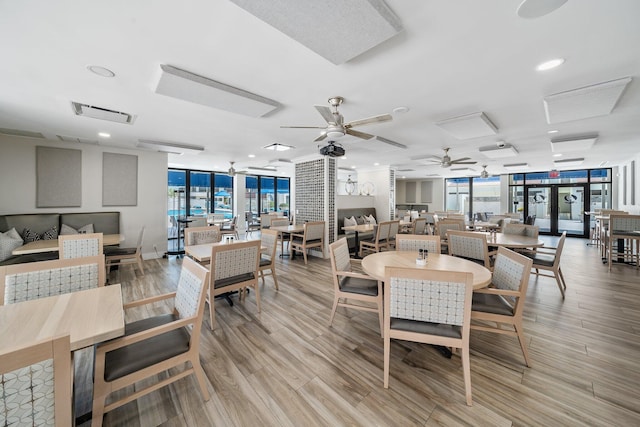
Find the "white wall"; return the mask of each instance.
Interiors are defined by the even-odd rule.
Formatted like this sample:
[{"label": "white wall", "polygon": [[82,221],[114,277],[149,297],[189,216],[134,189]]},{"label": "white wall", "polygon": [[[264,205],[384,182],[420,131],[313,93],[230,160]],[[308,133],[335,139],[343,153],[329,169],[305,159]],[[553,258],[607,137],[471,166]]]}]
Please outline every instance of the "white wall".
[{"label": "white wall", "polygon": [[[136,245],[139,232],[142,226],[146,226],[143,253],[145,258],[156,257],[155,245],[161,257],[167,249],[167,154],[163,153],[130,150],[84,144],[4,136],[0,134],[0,214],[79,212],[120,211],[120,232],[126,237],[123,246],[132,247]],[[80,207],[70,208],[36,208],[36,146],[49,146],[82,150],[82,199]],[[138,206],[102,207],[102,152],[120,153],[138,156]]]},{"label": "white wall", "polygon": [[345,195],[336,195],[336,209],[359,208],[371,208],[375,206],[375,196]]},{"label": "white wall", "polygon": [[[618,166],[617,171],[613,171],[613,179],[617,184],[617,209],[629,212],[631,214],[640,214],[640,152],[634,156],[631,156],[627,162]],[[626,204],[624,198],[624,193],[625,187],[623,182],[624,178],[623,171],[626,165],[627,178],[626,192],[627,190]],[[633,165],[635,181],[633,185],[631,183],[631,169]],[[631,191],[634,190],[635,199],[633,205],[631,202]]]},{"label": "white wall", "polygon": [[386,221],[391,220],[389,203],[390,191],[390,169],[387,167],[379,167],[381,168],[372,169],[364,171],[359,169],[358,174],[358,181],[359,189],[361,189],[369,183],[373,184],[374,190],[373,194],[374,198],[374,207],[376,208],[377,220],[380,221]]}]

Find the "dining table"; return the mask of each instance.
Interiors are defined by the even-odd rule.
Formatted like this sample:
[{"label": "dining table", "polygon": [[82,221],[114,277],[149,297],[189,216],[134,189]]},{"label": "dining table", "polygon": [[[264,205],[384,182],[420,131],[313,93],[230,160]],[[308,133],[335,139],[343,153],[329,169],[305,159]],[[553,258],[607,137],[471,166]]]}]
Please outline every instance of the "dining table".
[{"label": "dining table", "polygon": [[294,257],[294,253],[290,254],[284,254],[284,242],[283,235],[287,234],[296,233],[304,233],[304,224],[292,224],[294,225],[282,226],[272,226],[268,228],[278,232],[279,237],[278,237],[281,243],[281,252],[280,256],[283,257],[291,256],[292,260]]},{"label": "dining table", "polygon": [[[13,250],[11,255],[20,255],[59,251],[58,239],[51,239],[49,240],[39,240],[27,243]],[[111,246],[120,244],[124,239],[124,235],[120,234],[105,234],[103,237],[103,246]]]},{"label": "dining table", "polygon": [[418,265],[416,261],[418,255],[418,251],[385,251],[366,255],[362,261],[362,268],[365,273],[378,280],[384,281],[386,267],[397,267],[421,269],[427,271],[431,270],[467,272],[472,273],[473,277],[473,289],[480,289],[485,287],[490,284],[492,277],[491,271],[482,265],[469,260],[444,254],[432,253],[428,254],[426,265]]},{"label": "dining table", "polygon": [[342,226],[342,230],[346,232],[354,232],[355,250],[354,258],[359,258],[359,233],[368,232],[374,231],[377,225],[368,223],[366,224],[362,224],[347,226]]},{"label": "dining table", "polygon": [[492,233],[490,232],[480,232],[487,236],[487,244],[491,247],[503,247],[511,249],[539,248],[544,246],[544,242],[536,237],[532,237],[519,234]]},{"label": "dining table", "polygon": [[[188,245],[184,247],[185,254],[189,256],[198,262],[202,264],[208,264],[211,259],[212,247],[217,246],[231,244],[235,242],[242,242],[241,240],[229,239],[224,239],[219,242],[206,243],[202,244],[194,245]],[[261,246],[261,253],[269,248],[264,246]]]}]

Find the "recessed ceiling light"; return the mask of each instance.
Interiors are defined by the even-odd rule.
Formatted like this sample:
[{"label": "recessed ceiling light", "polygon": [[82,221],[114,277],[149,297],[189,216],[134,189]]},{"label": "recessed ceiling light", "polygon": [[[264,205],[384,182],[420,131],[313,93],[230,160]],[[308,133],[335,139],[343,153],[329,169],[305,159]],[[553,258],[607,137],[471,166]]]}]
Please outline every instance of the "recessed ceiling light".
[{"label": "recessed ceiling light", "polygon": [[401,179],[405,179],[407,177],[405,176],[401,176]]},{"label": "recessed ceiling light", "polygon": [[254,158],[257,157],[253,154],[249,154],[248,157],[250,158]]},{"label": "recessed ceiling light", "polygon": [[347,156],[343,156],[338,159],[345,160],[347,159]]},{"label": "recessed ceiling light", "polygon": [[109,138],[112,136],[109,133],[105,132],[99,132],[98,135],[99,136],[103,138]]},{"label": "recessed ceiling light", "polygon": [[561,153],[557,153],[552,155],[554,156],[552,157],[559,157],[563,155]]},{"label": "recessed ceiling light", "polygon": [[354,169],[357,167],[354,165],[352,165],[351,168]]},{"label": "recessed ceiling light", "polygon": [[376,162],[372,165],[377,166],[381,165],[377,162]]},{"label": "recessed ceiling light", "polygon": [[538,71],[544,71],[552,69],[557,67],[563,64],[566,61],[562,58],[557,58],[542,63],[537,66],[536,69]]},{"label": "recessed ceiling light", "polygon": [[410,110],[408,107],[404,106],[400,106],[393,109],[392,112],[398,114],[402,114],[406,113]]},{"label": "recessed ceiling light", "polygon": [[107,68],[95,65],[90,65],[86,68],[93,73],[103,77],[108,77],[108,78],[116,76],[115,75],[115,73]]},{"label": "recessed ceiling light", "polygon": [[550,130],[549,129],[548,134],[554,134],[559,132],[559,130]]}]

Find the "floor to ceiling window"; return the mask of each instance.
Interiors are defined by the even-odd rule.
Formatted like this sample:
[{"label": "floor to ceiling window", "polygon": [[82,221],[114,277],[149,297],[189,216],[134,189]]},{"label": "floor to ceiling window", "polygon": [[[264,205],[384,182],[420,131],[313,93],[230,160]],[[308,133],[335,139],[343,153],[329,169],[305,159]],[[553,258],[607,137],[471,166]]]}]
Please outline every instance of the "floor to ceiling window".
[{"label": "floor to ceiling window", "polygon": [[491,176],[487,178],[473,177],[456,178],[446,179],[446,210],[450,212],[455,212],[465,214],[468,219],[474,218],[478,218],[482,219],[488,216],[500,213],[500,176]]},{"label": "floor to ceiling window", "polygon": [[464,213],[468,212],[469,200],[469,188],[470,178],[452,178],[446,180],[445,186],[446,196],[445,202],[446,210],[451,212]]},{"label": "floor to ceiling window", "polygon": [[258,177],[256,176],[247,175],[245,178],[245,186],[246,190],[245,197],[245,212],[251,212],[253,216],[257,216],[260,211],[259,209],[258,186]]},{"label": "floor to ceiling window", "polygon": [[214,173],[213,209],[208,212],[220,213],[224,214],[224,217],[228,219],[233,218],[233,198],[234,192],[233,183],[233,179],[230,175],[221,173]]}]

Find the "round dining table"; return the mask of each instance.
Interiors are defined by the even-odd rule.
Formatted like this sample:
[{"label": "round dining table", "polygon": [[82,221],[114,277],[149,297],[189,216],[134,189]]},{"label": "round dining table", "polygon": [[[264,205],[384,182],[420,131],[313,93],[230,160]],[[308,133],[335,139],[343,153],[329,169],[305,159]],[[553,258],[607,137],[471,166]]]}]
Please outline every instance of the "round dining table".
[{"label": "round dining table", "polygon": [[486,232],[484,233],[487,237],[487,242],[488,246],[501,246],[507,248],[515,249],[536,248],[544,246],[544,242],[538,238],[517,234],[494,233]]},{"label": "round dining table", "polygon": [[443,254],[429,253],[428,257],[427,264],[423,266],[415,264],[418,256],[418,251],[386,251],[384,252],[379,252],[368,255],[362,260],[362,269],[370,276],[378,280],[385,281],[385,271],[386,267],[397,267],[412,268],[428,270],[439,270],[463,272],[469,272],[473,274],[473,288],[478,289],[486,287],[491,281],[492,275],[489,269],[477,263],[461,258]]}]

